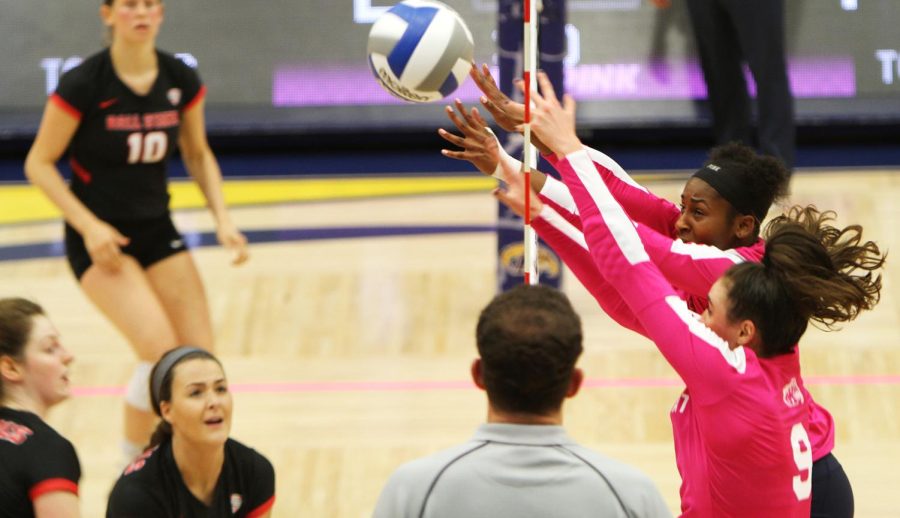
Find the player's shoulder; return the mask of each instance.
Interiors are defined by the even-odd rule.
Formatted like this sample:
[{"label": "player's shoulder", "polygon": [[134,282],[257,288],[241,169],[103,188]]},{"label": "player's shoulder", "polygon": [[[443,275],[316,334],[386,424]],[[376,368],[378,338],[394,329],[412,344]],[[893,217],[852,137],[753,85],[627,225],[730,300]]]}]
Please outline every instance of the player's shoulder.
[{"label": "player's shoulder", "polygon": [[86,58],[78,65],[63,74],[60,79],[61,84],[67,83],[92,87],[96,87],[96,82],[111,66],[111,60],[108,49],[104,49]]},{"label": "player's shoulder", "polygon": [[127,466],[126,466],[121,475],[119,481],[124,482],[125,485],[129,485],[137,481],[152,480],[159,471],[159,467],[163,461],[164,456],[163,445],[158,445],[147,449]]},{"label": "player's shoulder", "polygon": [[108,516],[128,516],[132,513],[136,513],[140,516],[149,516],[144,511],[157,508],[160,502],[164,482],[161,478],[159,466],[164,454],[162,446],[156,446],[146,450],[126,467],[116,482],[109,496]]},{"label": "player's shoulder", "polygon": [[759,237],[752,245],[744,247],[739,247],[732,250],[741,256],[742,260],[749,262],[761,262],[765,253],[766,241]]},{"label": "player's shoulder", "polygon": [[0,440],[4,443],[19,446],[26,450],[58,452],[62,450],[69,450],[74,451],[74,447],[69,441],[36,415],[28,412],[15,411],[3,408],[0,414]]},{"label": "player's shoulder", "polygon": [[236,440],[229,438],[225,445],[226,455],[236,462],[242,471],[252,471],[257,476],[269,476],[270,473],[274,474],[274,469],[272,463],[262,454],[256,450]]},{"label": "player's shoulder", "polygon": [[158,62],[160,67],[177,78],[196,78],[198,75],[194,67],[187,62],[183,56],[178,56],[172,53],[163,50],[157,49]]}]

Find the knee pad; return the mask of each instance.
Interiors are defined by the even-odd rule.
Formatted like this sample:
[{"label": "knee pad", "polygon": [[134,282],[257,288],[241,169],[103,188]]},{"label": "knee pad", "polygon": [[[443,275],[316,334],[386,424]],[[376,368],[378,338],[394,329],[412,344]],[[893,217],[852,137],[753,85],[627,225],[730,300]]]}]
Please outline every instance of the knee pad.
[{"label": "knee pad", "polygon": [[152,412],[150,396],[149,379],[154,364],[147,362],[139,362],[127,386],[125,397],[126,402],[131,406],[137,409],[147,412]]}]

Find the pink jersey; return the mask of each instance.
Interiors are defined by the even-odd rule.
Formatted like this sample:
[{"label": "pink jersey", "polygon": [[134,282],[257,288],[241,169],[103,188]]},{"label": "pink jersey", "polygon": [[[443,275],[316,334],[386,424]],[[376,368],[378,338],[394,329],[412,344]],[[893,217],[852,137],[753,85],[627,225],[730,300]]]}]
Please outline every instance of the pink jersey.
[{"label": "pink jersey", "polygon": [[[590,148],[585,148],[596,170],[611,193],[632,220],[640,224],[638,233],[650,257],[692,311],[702,313],[708,305],[708,293],[714,283],[733,265],[745,261],[760,262],[765,250],[765,241],[759,238],[753,245],[723,251],[715,247],[694,243],[687,243],[675,238],[674,227],[681,211],[676,205],[655,195],[632,179],[622,167],[605,154]],[[576,256],[567,240],[584,243],[583,236],[579,238],[581,223],[577,207],[565,184],[549,177],[540,195],[545,204],[550,205],[561,218],[554,218],[556,230],[551,230],[548,225],[535,225],[535,229],[573,271],[592,294],[596,291],[588,286],[595,283],[601,286],[606,282],[597,280],[599,273],[590,271],[590,266],[581,267],[581,276],[569,262],[585,263],[585,258]],[[813,447],[813,457],[816,461],[831,452],[834,446],[834,422],[830,412],[817,404],[801,381],[800,386],[806,400],[810,402],[810,437]],[[600,305],[612,318],[625,327],[640,332],[632,314],[614,314],[607,309],[624,310],[628,305],[605,302]],[[575,228],[551,237],[544,234],[558,232],[563,220]],[[558,170],[556,155],[543,155]]]},{"label": "pink jersey", "polygon": [[686,516],[809,516],[812,457],[807,431],[809,401],[802,389],[798,354],[783,355],[772,359],[759,359],[751,350],[740,347],[733,350],[699,321],[664,277],[643,244],[638,230],[595,172],[589,156],[581,150],[557,164],[578,206],[589,256],[612,290],[594,293],[602,299],[611,294],[613,304],[625,303],[645,334],[651,338],[688,387],[674,406],[672,416],[678,465],[682,478],[682,510]]}]

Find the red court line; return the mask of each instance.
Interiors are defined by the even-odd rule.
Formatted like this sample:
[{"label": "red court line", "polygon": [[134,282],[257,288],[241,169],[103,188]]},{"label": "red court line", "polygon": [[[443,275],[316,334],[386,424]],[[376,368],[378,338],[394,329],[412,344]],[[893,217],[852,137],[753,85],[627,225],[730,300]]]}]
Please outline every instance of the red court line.
[{"label": "red court line", "polygon": [[[410,380],[408,381],[331,381],[252,383],[235,383],[230,386],[232,392],[258,394],[344,392],[374,392],[464,390],[476,388],[471,381],[455,380]],[[684,384],[678,379],[664,378],[623,378],[613,379],[594,378],[585,380],[584,388],[638,388],[679,387]],[[812,376],[805,379],[807,385],[900,385],[900,375],[853,375],[849,376]],[[97,397],[122,395],[126,391],[124,386],[76,386],[72,391],[76,397]]]}]

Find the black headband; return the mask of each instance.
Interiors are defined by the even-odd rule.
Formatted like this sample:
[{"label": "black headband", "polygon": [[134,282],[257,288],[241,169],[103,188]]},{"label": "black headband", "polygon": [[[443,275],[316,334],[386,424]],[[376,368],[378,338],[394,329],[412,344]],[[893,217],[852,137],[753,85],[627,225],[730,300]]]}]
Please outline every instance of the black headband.
[{"label": "black headband", "polygon": [[698,178],[704,181],[714,189],[740,213],[754,215],[760,222],[764,219],[769,209],[764,200],[755,200],[744,186],[740,177],[731,165],[726,163],[708,163],[693,174],[692,178]]},{"label": "black headband", "polygon": [[158,405],[161,388],[163,381],[170,370],[182,359],[189,354],[198,353],[203,353],[207,356],[212,357],[209,352],[201,348],[190,346],[183,346],[172,350],[163,357],[158,363],[155,369],[151,382],[151,394],[153,403]]}]

